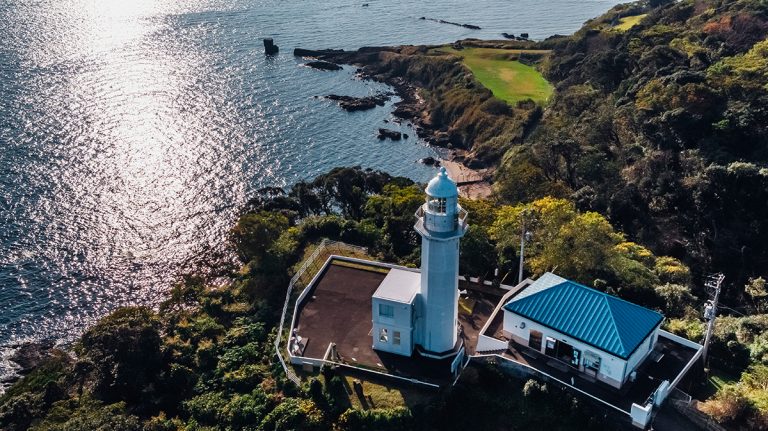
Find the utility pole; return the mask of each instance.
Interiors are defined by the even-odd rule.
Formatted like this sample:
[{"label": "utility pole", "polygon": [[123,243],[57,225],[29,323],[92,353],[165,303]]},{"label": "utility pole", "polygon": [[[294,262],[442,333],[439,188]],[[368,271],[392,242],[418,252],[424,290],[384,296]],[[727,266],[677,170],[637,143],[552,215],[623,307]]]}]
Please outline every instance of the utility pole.
[{"label": "utility pole", "polygon": [[530,240],[530,232],[526,231],[526,211],[521,211],[521,239],[520,250],[519,271],[518,284],[522,282],[523,278],[524,257],[525,245],[526,241]]},{"label": "utility pole", "polygon": [[704,317],[708,322],[706,335],[704,345],[702,351],[702,356],[703,362],[706,367],[708,350],[711,339],[714,329],[717,312],[717,308],[722,285],[725,277],[722,273],[710,275],[705,283],[705,286],[715,290],[714,296],[714,300],[708,300],[705,304],[704,313]]}]

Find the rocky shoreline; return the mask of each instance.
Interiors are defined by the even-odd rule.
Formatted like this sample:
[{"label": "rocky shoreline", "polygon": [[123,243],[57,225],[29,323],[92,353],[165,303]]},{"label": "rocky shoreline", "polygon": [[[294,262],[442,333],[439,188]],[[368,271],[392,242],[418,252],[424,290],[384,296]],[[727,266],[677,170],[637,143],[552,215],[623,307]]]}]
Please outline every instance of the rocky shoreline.
[{"label": "rocky shoreline", "polygon": [[[392,114],[397,120],[409,122],[419,138],[434,146],[446,148],[450,143],[448,136],[433,128],[429,118],[429,109],[425,102],[418,94],[418,88],[401,77],[382,76],[368,67],[378,59],[378,53],[382,51],[394,51],[396,48],[380,47],[366,47],[356,51],[332,50],[312,50],[297,48],[293,55],[316,58],[324,63],[339,64],[351,64],[359,67],[356,75],[361,78],[385,83],[394,88],[394,92],[401,100],[395,103]],[[325,98],[339,101],[342,108],[352,111],[360,109],[374,103],[380,106],[378,96],[373,96],[366,98],[355,98],[348,96],[329,95]]]},{"label": "rocky shoreline", "polygon": [[[419,96],[419,87],[400,76],[381,72],[379,66],[381,53],[399,54],[401,47],[363,47],[356,51],[349,51],[333,49],[317,50],[298,48],[294,50],[294,56],[307,57],[316,61],[338,65],[343,64],[358,66],[356,73],[359,78],[385,83],[393,88],[395,93],[401,100],[395,103],[392,114],[398,123],[403,121],[414,130],[417,136],[429,145],[450,150],[442,161],[430,158],[418,161],[427,165],[438,166],[448,161],[452,163],[457,176],[460,170],[454,167],[464,163],[466,151],[455,147],[448,132],[434,126],[430,118],[430,108],[425,100]],[[473,193],[464,193],[465,196],[486,197],[491,193],[490,180],[493,170],[485,169],[476,170],[462,164],[461,177],[466,177],[465,172],[471,172],[472,180],[465,185],[473,185]],[[343,109],[350,111],[369,109],[377,105],[379,100],[378,96],[370,96],[366,98],[356,98],[348,96],[330,95],[325,98],[337,101]],[[378,137],[382,140],[387,139],[398,140],[404,136],[397,136],[386,129],[378,129]],[[428,49],[431,47],[420,47],[415,49]]]},{"label": "rocky shoreline", "polygon": [[0,373],[0,394],[2,394],[6,388],[10,386],[32,371],[44,362],[62,350],[56,348],[56,343],[51,340],[43,340],[38,342],[26,342],[18,344],[2,346],[3,350],[8,350],[3,354],[2,373]]}]

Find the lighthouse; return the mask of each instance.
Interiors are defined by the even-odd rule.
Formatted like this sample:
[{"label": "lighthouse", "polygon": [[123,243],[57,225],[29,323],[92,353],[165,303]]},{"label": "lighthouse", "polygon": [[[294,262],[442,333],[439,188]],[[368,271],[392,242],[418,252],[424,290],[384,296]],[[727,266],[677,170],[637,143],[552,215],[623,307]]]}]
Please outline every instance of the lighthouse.
[{"label": "lighthouse", "polygon": [[441,357],[450,355],[457,344],[458,330],[458,275],[460,239],[464,236],[468,227],[466,220],[467,212],[458,204],[458,191],[456,183],[448,177],[446,170],[443,166],[438,175],[431,180],[426,188],[426,201],[416,213],[417,220],[414,227],[422,238],[421,256],[420,289],[416,306],[415,344],[421,346],[423,354]]},{"label": "lighthouse", "polygon": [[457,185],[448,177],[445,168],[441,168],[437,176],[430,181],[425,189],[426,201],[416,212],[415,230],[422,236],[421,270],[393,266],[372,296],[372,349],[411,357],[415,348],[422,356],[441,359],[456,355],[462,347],[458,343],[458,283],[459,241],[468,228],[466,222],[467,212],[459,206]]}]

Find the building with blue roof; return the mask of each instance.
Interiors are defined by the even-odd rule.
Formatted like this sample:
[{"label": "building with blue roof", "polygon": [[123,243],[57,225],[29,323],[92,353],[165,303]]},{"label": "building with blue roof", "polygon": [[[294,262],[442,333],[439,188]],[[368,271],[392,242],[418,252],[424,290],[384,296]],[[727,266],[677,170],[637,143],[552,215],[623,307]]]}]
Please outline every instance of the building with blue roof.
[{"label": "building with blue roof", "polygon": [[505,336],[519,344],[525,346],[577,370],[618,388],[631,379],[635,370],[654,349],[658,336],[658,332],[664,317],[659,313],[547,272],[536,281],[513,297],[504,306],[503,332]]}]

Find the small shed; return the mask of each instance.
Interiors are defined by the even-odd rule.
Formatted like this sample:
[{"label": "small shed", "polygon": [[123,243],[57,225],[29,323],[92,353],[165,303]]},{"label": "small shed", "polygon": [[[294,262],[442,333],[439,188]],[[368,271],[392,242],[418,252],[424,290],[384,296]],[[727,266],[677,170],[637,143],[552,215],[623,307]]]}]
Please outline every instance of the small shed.
[{"label": "small shed", "polygon": [[654,349],[663,316],[657,312],[563,278],[551,273],[546,273],[535,282],[511,299],[504,307],[503,330],[506,336],[518,343],[589,376],[618,388],[633,376],[633,372]]},{"label": "small shed", "polygon": [[392,268],[372,296],[373,349],[409,356],[412,354],[414,341],[415,306],[417,294],[420,290],[421,276],[419,270],[412,270]]}]

